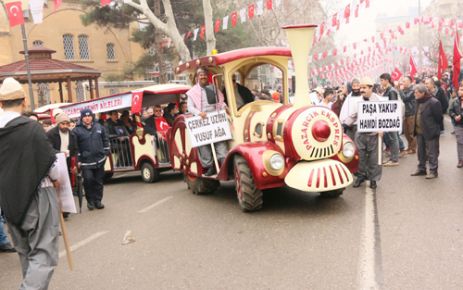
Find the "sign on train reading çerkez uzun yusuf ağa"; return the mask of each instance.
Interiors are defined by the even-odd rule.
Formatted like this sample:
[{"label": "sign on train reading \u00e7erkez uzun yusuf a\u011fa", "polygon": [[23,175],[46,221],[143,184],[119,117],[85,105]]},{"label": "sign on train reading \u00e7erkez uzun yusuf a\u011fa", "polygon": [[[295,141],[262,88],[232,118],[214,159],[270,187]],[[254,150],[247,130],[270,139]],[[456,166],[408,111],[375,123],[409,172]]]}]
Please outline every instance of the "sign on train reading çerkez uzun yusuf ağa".
[{"label": "sign on train reading \u00e7erkez uzun yusuf a\u011fa", "polygon": [[187,118],[185,121],[188,134],[192,147],[197,147],[218,142],[232,139],[232,136],[226,112],[222,110],[217,112],[207,113],[207,117],[203,119],[202,117],[198,116]]},{"label": "sign on train reading \u00e7erkez uzun yusuf a\u011fa", "polygon": [[402,132],[402,109],[400,101],[367,101],[358,103],[357,127],[357,131],[366,133],[369,132]]}]

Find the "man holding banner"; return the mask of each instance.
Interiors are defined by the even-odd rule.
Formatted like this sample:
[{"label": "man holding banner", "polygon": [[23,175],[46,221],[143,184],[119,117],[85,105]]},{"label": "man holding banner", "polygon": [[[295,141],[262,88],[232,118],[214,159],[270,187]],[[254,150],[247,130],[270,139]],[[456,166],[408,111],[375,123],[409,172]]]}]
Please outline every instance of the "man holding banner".
[{"label": "man holding banner", "polygon": [[[188,111],[196,116],[200,116],[203,120],[207,117],[207,113],[217,112],[226,108],[223,95],[219,90],[215,90],[214,85],[209,85],[208,72],[206,68],[199,68],[196,72],[196,77],[197,83],[186,94],[188,98],[187,102],[188,104]],[[199,147],[198,147],[200,160],[203,168],[207,170],[204,175],[207,176],[211,176],[217,173],[216,167],[214,165],[214,160],[211,145],[204,145]],[[225,160],[228,149],[225,141],[213,143],[216,152],[219,165]]]},{"label": "man holding banner", "polygon": [[[354,183],[353,187],[359,187],[365,180],[370,179],[370,188],[375,189],[377,188],[377,183],[380,179],[382,174],[382,165],[378,165],[378,146],[383,145],[378,143],[378,134],[382,134],[382,132],[362,132],[359,130],[356,134],[355,140],[359,154],[359,165],[357,178]],[[360,91],[363,99],[360,101],[365,102],[382,101],[381,97],[374,93],[373,90],[374,82],[369,78],[365,78],[360,81]],[[360,126],[357,127],[361,130]]]}]

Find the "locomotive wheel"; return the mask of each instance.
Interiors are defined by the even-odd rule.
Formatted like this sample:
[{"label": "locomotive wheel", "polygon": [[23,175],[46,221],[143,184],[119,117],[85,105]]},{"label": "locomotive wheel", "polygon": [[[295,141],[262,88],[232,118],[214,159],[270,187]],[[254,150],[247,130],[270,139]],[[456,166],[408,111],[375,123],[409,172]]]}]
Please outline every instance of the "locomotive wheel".
[{"label": "locomotive wheel", "polygon": [[220,182],[216,180],[197,177],[188,175],[186,175],[185,178],[189,190],[190,189],[194,195],[204,195],[213,193],[220,185]]},{"label": "locomotive wheel", "polygon": [[344,188],[340,189],[334,190],[323,192],[320,193],[320,197],[325,198],[336,198],[340,197],[343,193],[345,189]]},{"label": "locomotive wheel", "polygon": [[150,163],[146,162],[142,164],[141,169],[141,174],[143,181],[147,183],[151,183],[159,180],[160,176],[159,175],[159,171],[154,168]]},{"label": "locomotive wheel", "polygon": [[238,201],[242,211],[247,212],[251,212],[256,211],[261,209],[263,204],[263,192],[256,188],[253,176],[249,167],[245,159],[241,156],[237,155],[234,159],[234,169],[236,184],[236,189]]}]

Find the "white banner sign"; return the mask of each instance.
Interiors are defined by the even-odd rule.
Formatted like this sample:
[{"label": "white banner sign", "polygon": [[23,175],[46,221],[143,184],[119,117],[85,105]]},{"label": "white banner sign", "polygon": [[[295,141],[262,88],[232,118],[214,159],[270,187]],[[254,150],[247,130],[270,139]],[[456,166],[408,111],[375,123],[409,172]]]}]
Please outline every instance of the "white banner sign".
[{"label": "white banner sign", "polygon": [[97,113],[106,112],[114,110],[118,110],[128,108],[130,109],[132,104],[132,93],[116,96],[110,97],[97,99],[90,101],[86,102],[78,103],[65,107],[61,108],[70,118],[80,117],[80,111],[84,109],[91,109],[93,113]]},{"label": "white banner sign", "polygon": [[402,132],[402,110],[400,101],[383,101],[379,102],[367,101],[367,102],[358,102],[358,109],[357,128],[358,132]]},{"label": "white banner sign", "polygon": [[202,118],[198,116],[185,119],[188,134],[192,147],[196,147],[209,144],[232,139],[232,136],[226,112],[224,111],[220,111],[218,112],[208,113],[206,118]]},{"label": "white banner sign", "polygon": [[77,213],[76,209],[73,195],[70,181],[69,176],[66,158],[64,153],[57,153],[57,166],[59,173],[58,181],[60,186],[57,190],[59,201],[60,199],[61,208],[62,212]]}]

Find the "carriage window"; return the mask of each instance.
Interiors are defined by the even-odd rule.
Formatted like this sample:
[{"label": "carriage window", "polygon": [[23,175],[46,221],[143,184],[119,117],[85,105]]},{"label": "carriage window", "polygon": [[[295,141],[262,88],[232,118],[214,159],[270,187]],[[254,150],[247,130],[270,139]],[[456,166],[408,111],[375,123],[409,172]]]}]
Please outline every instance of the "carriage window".
[{"label": "carriage window", "polygon": [[284,99],[282,94],[283,84],[283,74],[281,70],[277,67],[273,65],[269,64],[261,64],[251,69],[249,73],[243,83],[251,91],[255,98],[255,100],[267,100],[276,102],[283,103]]}]

